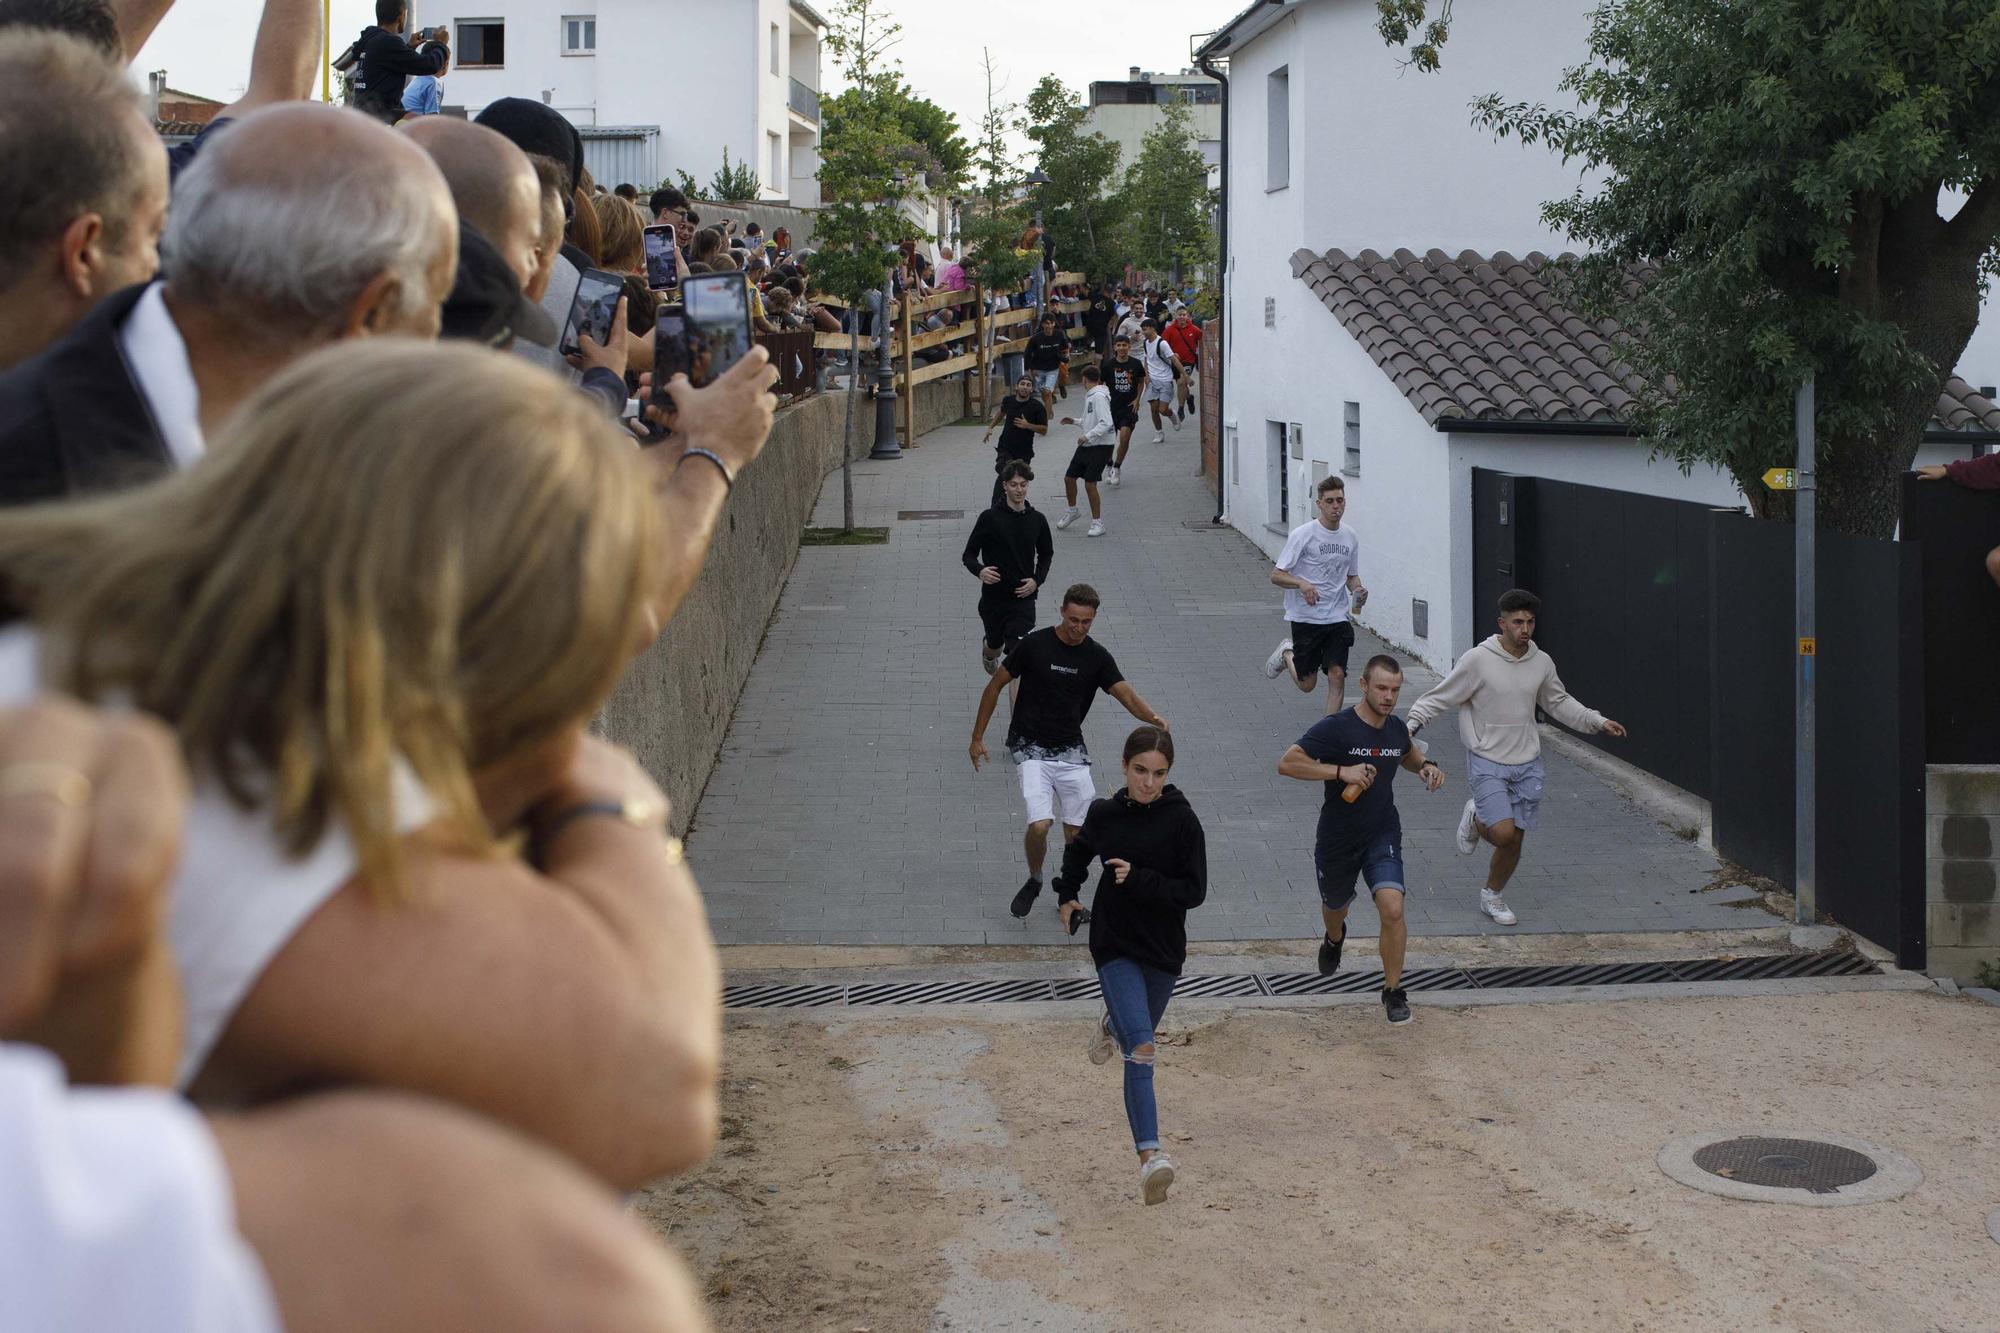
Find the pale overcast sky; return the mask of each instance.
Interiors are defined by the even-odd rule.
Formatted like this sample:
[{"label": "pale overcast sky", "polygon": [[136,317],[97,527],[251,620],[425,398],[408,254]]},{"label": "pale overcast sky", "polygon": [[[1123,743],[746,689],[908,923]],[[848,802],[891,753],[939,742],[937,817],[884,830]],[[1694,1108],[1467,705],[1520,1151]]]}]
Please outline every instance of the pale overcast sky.
[{"label": "pale overcast sky", "polygon": [[[901,64],[915,90],[955,113],[968,140],[974,139],[985,107],[981,46],[991,48],[1004,99],[1020,102],[1043,74],[1053,73],[1083,97],[1090,81],[1123,78],[1132,64],[1156,72],[1175,72],[1189,65],[1190,34],[1215,30],[1244,7],[1244,0],[1139,0],[1132,4],[1079,4],[1072,0],[1007,0],[998,6],[942,0],[889,0],[889,14],[903,26],[902,40],[889,54]],[[173,87],[227,101],[242,91],[259,7],[254,0],[179,0],[134,64],[138,72],[165,69]],[[333,0],[333,49],[340,50],[372,19],[372,0]],[[418,22],[439,22],[461,11],[453,0],[414,0]],[[706,6],[734,0],[671,0],[676,4]],[[838,86],[830,60],[825,73],[830,86]],[[831,0],[813,6],[825,16],[832,8]]]}]

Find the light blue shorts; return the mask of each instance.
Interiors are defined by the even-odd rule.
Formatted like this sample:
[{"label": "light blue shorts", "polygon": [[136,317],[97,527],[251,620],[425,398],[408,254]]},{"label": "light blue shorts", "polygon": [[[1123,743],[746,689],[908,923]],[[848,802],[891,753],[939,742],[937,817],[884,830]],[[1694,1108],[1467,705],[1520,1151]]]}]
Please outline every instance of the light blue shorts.
[{"label": "light blue shorts", "polygon": [[1034,387],[1037,391],[1046,392],[1054,392],[1058,386],[1060,369],[1053,370],[1040,370],[1032,372],[1034,376]]},{"label": "light blue shorts", "polygon": [[1511,818],[1521,832],[1534,829],[1544,783],[1544,770],[1540,756],[1524,764],[1514,765],[1499,764],[1468,751],[1466,758],[1467,783],[1475,803],[1477,819],[1487,828]]}]

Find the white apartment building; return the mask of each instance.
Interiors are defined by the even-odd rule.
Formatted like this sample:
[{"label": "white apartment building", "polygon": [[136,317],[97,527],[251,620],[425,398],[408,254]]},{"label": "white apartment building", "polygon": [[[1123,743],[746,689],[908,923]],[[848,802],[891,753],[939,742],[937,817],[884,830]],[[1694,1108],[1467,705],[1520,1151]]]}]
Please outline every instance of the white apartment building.
[{"label": "white apartment building", "polygon": [[[1089,86],[1085,130],[1101,134],[1121,147],[1120,175],[1136,161],[1145,136],[1162,121],[1167,104],[1177,102],[1187,105],[1194,138],[1210,170],[1210,186],[1219,184],[1221,137],[1220,84],[1196,70],[1186,69],[1177,74],[1157,73],[1131,66],[1126,80],[1094,81]],[[1117,180],[1106,183],[1107,190],[1117,187]]]},{"label": "white apartment building", "polygon": [[[1222,444],[1228,521],[1275,557],[1289,529],[1312,518],[1312,487],[1328,473],[1343,475],[1371,599],[1361,621],[1432,666],[1447,665],[1486,631],[1473,608],[1473,469],[1482,468],[1731,507],[1745,503],[1732,478],[1707,467],[1686,475],[1626,433],[1619,415],[1626,387],[1589,328],[1551,318],[1536,275],[1541,258],[1570,248],[1541,218],[1540,206],[1589,182],[1545,147],[1500,140],[1470,124],[1468,104],[1482,94],[1562,105],[1561,74],[1585,58],[1591,0],[1522,0],[1458,6],[1440,72],[1405,71],[1378,34],[1374,0],[1260,0],[1215,32],[1203,51],[1227,63],[1230,122]],[[2000,294],[1991,295],[1919,461],[1964,457],[2000,416],[1982,387],[2000,377]]]},{"label": "white apartment building", "polygon": [[705,186],[728,154],[731,164],[748,163],[759,173],[764,200],[816,208],[823,18],[802,0],[413,0],[412,26],[449,26],[454,64],[444,79],[444,102],[475,116],[488,102],[510,96],[546,101],[581,129],[593,176],[608,186],[626,180],[645,190],[683,170]]}]

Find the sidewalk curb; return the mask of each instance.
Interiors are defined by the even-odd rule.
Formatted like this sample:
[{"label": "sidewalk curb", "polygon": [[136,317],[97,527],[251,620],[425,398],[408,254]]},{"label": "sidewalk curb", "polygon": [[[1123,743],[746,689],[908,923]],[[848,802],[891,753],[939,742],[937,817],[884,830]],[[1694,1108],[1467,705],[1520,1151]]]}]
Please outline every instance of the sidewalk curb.
[{"label": "sidewalk curb", "polygon": [[1603,781],[1665,827],[1676,832],[1691,826],[1699,831],[1694,845],[1714,853],[1712,809],[1709,801],[1611,755],[1553,726],[1545,723],[1538,728],[1544,745]]}]

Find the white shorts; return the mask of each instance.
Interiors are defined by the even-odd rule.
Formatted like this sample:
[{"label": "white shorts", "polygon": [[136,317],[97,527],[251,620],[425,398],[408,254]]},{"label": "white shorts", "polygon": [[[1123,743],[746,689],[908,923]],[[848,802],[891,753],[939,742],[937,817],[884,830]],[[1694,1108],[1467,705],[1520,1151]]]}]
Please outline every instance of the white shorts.
[{"label": "white shorts", "polygon": [[1170,379],[1149,379],[1144,397],[1145,401],[1152,402],[1172,403],[1174,393],[1174,380]]},{"label": "white shorts", "polygon": [[1089,765],[1053,760],[1028,759],[1019,762],[1021,788],[1029,824],[1052,820],[1059,809],[1062,823],[1080,827],[1096,794]]}]

